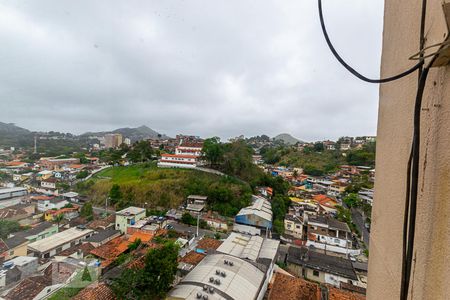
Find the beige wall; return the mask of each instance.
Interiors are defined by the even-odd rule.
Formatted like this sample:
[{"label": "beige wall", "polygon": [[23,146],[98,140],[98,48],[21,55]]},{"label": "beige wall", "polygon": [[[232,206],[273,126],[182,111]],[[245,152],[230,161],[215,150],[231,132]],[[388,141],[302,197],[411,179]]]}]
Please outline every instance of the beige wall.
[{"label": "beige wall", "polygon": [[[447,282],[450,271],[450,76],[450,66],[432,69],[429,74],[422,107],[429,109],[422,111],[421,150],[419,193],[416,235],[414,253],[415,261],[412,272],[412,280],[411,299],[443,299],[450,294],[450,286]],[[406,167],[411,144],[413,107],[417,85],[417,73],[395,82],[381,85],[379,109],[375,193],[374,205],[372,215],[372,232],[371,236],[368,287],[367,299],[399,299],[401,268],[402,231],[405,196]],[[421,0],[385,0],[385,11],[382,61],[381,72],[383,77],[399,73],[414,64],[407,58],[418,51],[421,8]],[[428,10],[426,22],[427,45],[442,41],[447,30],[440,0],[428,1]]]}]

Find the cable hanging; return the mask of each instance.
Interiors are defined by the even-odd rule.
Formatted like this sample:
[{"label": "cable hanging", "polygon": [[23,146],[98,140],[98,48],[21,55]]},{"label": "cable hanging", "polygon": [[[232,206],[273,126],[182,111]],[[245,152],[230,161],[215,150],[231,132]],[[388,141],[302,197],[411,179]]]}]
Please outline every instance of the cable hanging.
[{"label": "cable hanging", "polygon": [[414,66],[404,72],[394,76],[386,78],[378,79],[371,79],[366,77],[358,72],[345,62],[337,52],[332,43],[328,35],[325,24],[323,15],[322,6],[322,1],[318,0],[319,15],[322,31],[328,46],[335,57],[348,71],[358,78],[364,81],[371,83],[384,83],[396,80],[406,76],[412,73],[420,68],[423,64],[423,60],[421,60]]}]

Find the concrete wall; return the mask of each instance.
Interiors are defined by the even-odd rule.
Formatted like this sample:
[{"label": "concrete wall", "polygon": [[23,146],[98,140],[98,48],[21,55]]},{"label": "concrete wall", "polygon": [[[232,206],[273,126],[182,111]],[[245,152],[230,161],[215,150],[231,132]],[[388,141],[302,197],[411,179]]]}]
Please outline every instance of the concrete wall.
[{"label": "concrete wall", "polygon": [[[450,285],[446,284],[450,270],[450,200],[450,66],[432,69],[429,75],[423,101],[423,107],[427,109],[422,111],[420,177],[417,222],[413,263],[410,299],[444,299],[450,295]],[[406,170],[413,129],[413,107],[415,99],[418,77],[417,73],[398,81],[381,85],[378,122],[375,195],[372,216],[368,287],[367,299],[399,299],[401,274],[403,213],[405,200]],[[421,0],[400,1],[396,0],[385,0],[385,9],[382,62],[381,71],[382,77],[397,74],[414,64],[407,58],[418,51],[421,8]],[[427,45],[443,41],[447,33],[447,29],[440,1],[429,1],[426,21]]]}]

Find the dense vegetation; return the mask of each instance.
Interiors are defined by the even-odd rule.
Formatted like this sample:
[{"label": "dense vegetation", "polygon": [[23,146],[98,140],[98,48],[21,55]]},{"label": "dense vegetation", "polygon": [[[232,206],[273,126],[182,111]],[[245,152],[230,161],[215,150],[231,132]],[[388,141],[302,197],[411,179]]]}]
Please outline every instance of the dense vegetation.
[{"label": "dense vegetation", "polygon": [[253,183],[263,175],[263,171],[255,165],[253,163],[252,157],[253,153],[253,149],[241,140],[230,143],[221,143],[219,137],[214,137],[205,140],[204,145],[202,150],[203,154],[203,158],[209,165],[211,167],[218,170],[247,182]]},{"label": "dense vegetation", "polygon": [[7,220],[0,219],[0,238],[5,239],[9,234],[20,231],[21,229],[21,227],[17,221]]},{"label": "dense vegetation", "polygon": [[260,152],[265,162],[269,164],[303,168],[306,174],[320,176],[337,170],[339,165],[344,164],[367,166],[373,167],[375,163],[375,143],[369,143],[358,150],[356,149],[351,150],[344,153],[338,150],[325,150],[322,143],[316,143],[312,146],[308,146],[301,150],[296,147],[291,147],[283,145],[274,147],[268,146],[262,148]]},{"label": "dense vegetation", "polygon": [[150,250],[146,256],[144,268],[140,269],[125,269],[119,277],[112,283],[112,288],[118,299],[164,299],[174,280],[177,269],[178,247],[172,242],[166,242],[159,248]]},{"label": "dense vegetation", "polygon": [[106,197],[110,197],[110,203],[119,209],[132,205],[145,206],[152,208],[174,208],[179,206],[189,194],[198,194],[208,196],[208,203],[211,208],[226,216],[232,216],[242,207],[249,205],[252,191],[249,185],[231,177],[221,176],[194,170],[180,169],[158,169],[154,163],[145,163],[124,167],[113,167],[96,174],[92,179],[78,184],[77,189],[80,193],[89,197],[97,204],[104,204]]}]

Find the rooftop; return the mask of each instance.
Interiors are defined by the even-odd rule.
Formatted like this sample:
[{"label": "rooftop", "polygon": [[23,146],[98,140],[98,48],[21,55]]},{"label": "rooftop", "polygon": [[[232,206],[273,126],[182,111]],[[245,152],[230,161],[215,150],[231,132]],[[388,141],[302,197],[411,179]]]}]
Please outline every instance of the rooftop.
[{"label": "rooftop", "polygon": [[326,225],[329,229],[340,230],[340,231],[351,232],[347,224],[344,222],[339,221],[333,218],[317,215],[319,216],[313,216],[309,217],[308,222],[309,223],[313,223]]},{"label": "rooftop", "polygon": [[28,241],[27,240],[26,238],[32,236],[37,235],[47,229],[56,225],[53,224],[49,222],[43,222],[30,229],[23,231],[17,232],[12,234],[13,236],[3,241],[8,245],[9,249],[10,249],[14,248]]},{"label": "rooftop", "polygon": [[336,288],[329,285],[328,290],[328,299],[331,300],[365,300],[366,298],[365,296],[360,294],[354,293]]},{"label": "rooftop", "polygon": [[275,273],[274,276],[275,278],[269,293],[268,300],[319,300],[321,299],[319,286],[315,283],[310,282],[303,279],[287,275],[280,273]]},{"label": "rooftop", "polygon": [[344,258],[332,256],[320,253],[313,251],[308,248],[304,247],[294,247],[289,247],[287,261],[294,264],[304,266],[308,268],[333,274],[345,277],[354,280],[358,279],[353,268],[352,263],[350,260]]},{"label": "rooftop", "polygon": [[187,198],[187,199],[192,200],[202,200],[206,201],[208,197],[207,196],[197,195],[189,195]]},{"label": "rooftop", "polygon": [[14,265],[18,266],[22,266],[27,264],[38,259],[37,257],[22,256],[18,256],[8,261],[8,262],[12,262]]},{"label": "rooftop", "polygon": [[278,251],[279,241],[268,239],[264,239],[259,236],[251,236],[238,233],[232,232],[229,236],[217,249],[218,252],[220,252],[238,257],[255,261],[260,258],[266,258],[273,259]]},{"label": "rooftop", "polygon": [[103,241],[113,236],[120,234],[120,232],[119,230],[115,230],[111,228],[112,229],[108,229],[102,230],[95,234],[85,240],[85,242],[91,242],[98,243]]},{"label": "rooftop", "polygon": [[0,194],[5,194],[14,192],[23,191],[27,191],[27,189],[23,187],[14,187],[12,188],[0,188]]},{"label": "rooftop", "polygon": [[82,290],[74,297],[73,296],[72,300],[95,300],[99,299],[106,300],[113,300],[117,299],[115,295],[111,289],[106,283],[102,282],[98,283],[99,282],[95,282]]},{"label": "rooftop", "polygon": [[132,215],[136,215],[144,212],[145,214],[145,209],[143,208],[131,206],[129,207],[124,209],[120,211],[116,212],[116,215],[125,215],[123,216]]},{"label": "rooftop", "polygon": [[262,197],[257,196],[253,196],[254,201],[252,205],[244,208],[240,210],[237,216],[248,215],[257,215],[257,216],[269,221],[272,221],[272,209],[271,204],[269,201]]},{"label": "rooftop", "polygon": [[46,252],[59,246],[80,238],[94,231],[90,229],[80,229],[76,228],[71,228],[61,232],[55,234],[49,237],[33,242],[28,245],[29,249],[34,250],[41,253]]},{"label": "rooftop", "polygon": [[[197,293],[204,293],[208,295],[209,299],[256,299],[259,293],[261,285],[265,278],[265,273],[249,262],[239,258],[224,254],[207,255],[170,293],[168,297],[186,299],[197,299]],[[203,291],[204,286],[209,290],[214,290],[213,294]],[[232,261],[232,265],[224,263]]]}]

